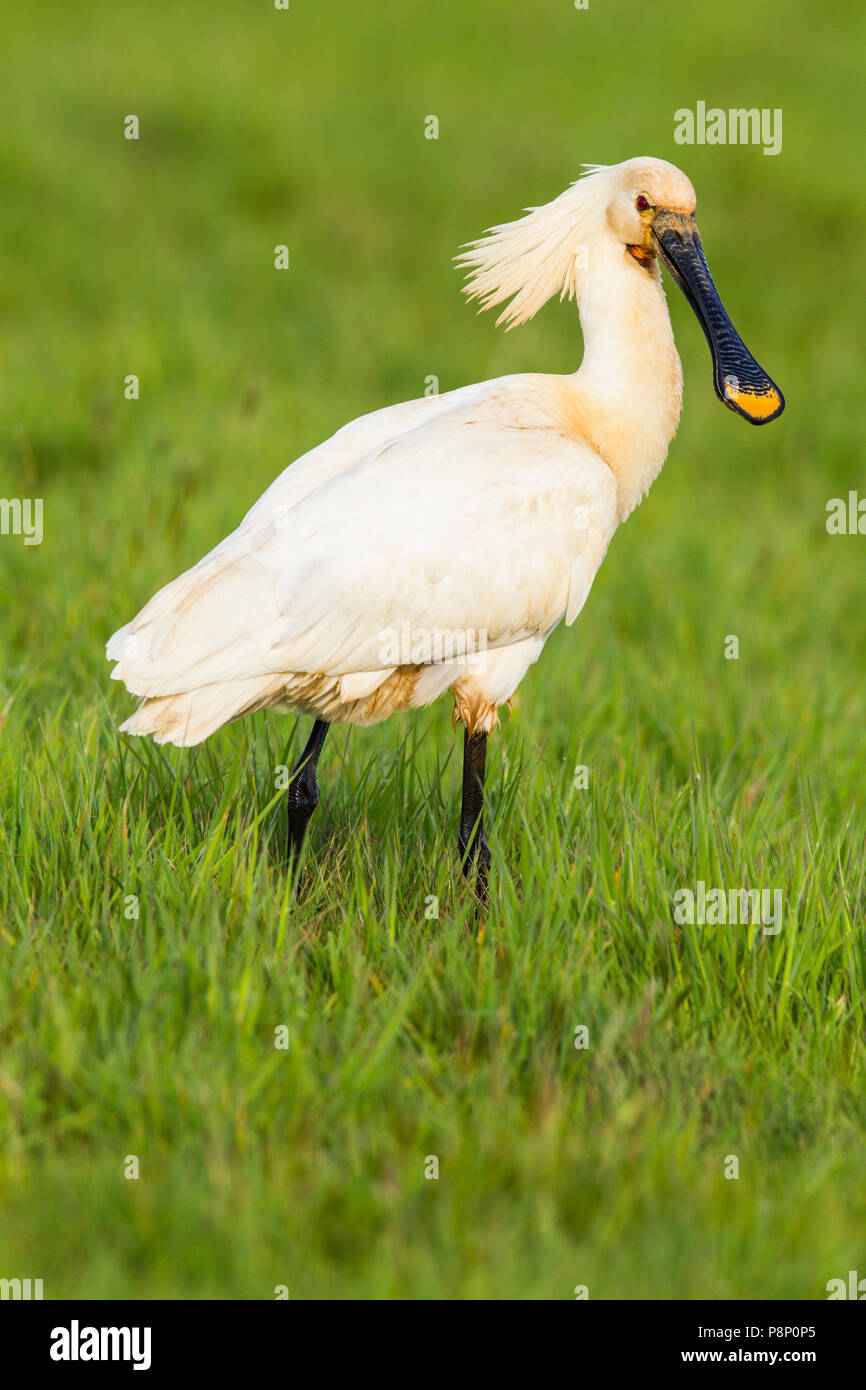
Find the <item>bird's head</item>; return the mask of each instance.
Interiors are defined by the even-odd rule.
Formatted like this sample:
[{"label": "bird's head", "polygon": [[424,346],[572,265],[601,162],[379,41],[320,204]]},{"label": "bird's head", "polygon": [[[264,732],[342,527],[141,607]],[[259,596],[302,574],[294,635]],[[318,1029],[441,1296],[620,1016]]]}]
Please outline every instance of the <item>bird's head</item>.
[{"label": "bird's head", "polygon": [[616,166],[616,177],[607,208],[607,225],[642,272],[657,273],[658,257],[682,290],[702,326],[711,351],[715,393],[724,404],[754,424],[764,424],[781,414],[785,404],[782,394],[742,342],[725,309],[708,268],[695,218],[695,193],[689,179],[675,165],[655,158],[638,158]]},{"label": "bird's head", "polygon": [[601,246],[635,274],[660,279],[659,260],[681,288],[704,330],[712,355],[715,393],[726,406],[753,424],[765,424],[782,413],[785,403],[782,393],[741,341],[722,303],[707,264],[696,222],[694,189],[684,173],[668,161],[642,156],[614,166],[589,166],[588,173],[550,204],[528,210],[526,218],[491,229],[458,259],[472,271],[466,290],[470,297],[480,299],[484,308],[510,300],[500,316],[510,327],[525,321],[554,293],[573,298],[580,292],[581,277],[593,274],[593,261]]}]

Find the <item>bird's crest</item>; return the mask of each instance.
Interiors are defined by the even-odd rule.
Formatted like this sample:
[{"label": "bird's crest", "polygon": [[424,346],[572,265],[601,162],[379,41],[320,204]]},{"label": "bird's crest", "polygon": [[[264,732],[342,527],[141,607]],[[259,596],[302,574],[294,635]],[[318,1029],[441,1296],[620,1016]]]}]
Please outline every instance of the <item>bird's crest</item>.
[{"label": "bird's crest", "polygon": [[556,292],[563,299],[576,297],[582,240],[589,234],[588,213],[593,200],[595,178],[609,166],[584,165],[584,174],[558,197],[545,205],[526,209],[525,217],[487,229],[482,237],[468,244],[455,259],[458,265],[470,271],[463,289],[470,300],[481,300],[481,311],[510,300],[496,321],[511,328],[527,322]]}]

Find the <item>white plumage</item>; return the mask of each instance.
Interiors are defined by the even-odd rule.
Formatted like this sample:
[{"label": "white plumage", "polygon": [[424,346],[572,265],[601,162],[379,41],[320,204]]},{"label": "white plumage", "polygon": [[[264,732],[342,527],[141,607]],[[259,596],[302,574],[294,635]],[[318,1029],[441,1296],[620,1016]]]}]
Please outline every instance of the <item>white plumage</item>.
[{"label": "white plumage", "polygon": [[[584,363],[575,375],[517,375],[382,409],[353,422],[284,470],[227,539],[159,593],[107,643],[112,675],[143,701],[122,728],[179,745],[196,744],[231,719],[266,706],[300,710],[328,721],[372,722],[396,710],[424,705],[452,687],[458,714],[470,731],[487,731],[560,620],[575,621],[616,527],[640,499],[661,467],[679,416],[681,376],[657,264],[634,195],[646,189],[658,206],[691,214],[695,196],[686,175],[663,161],[642,159],[591,172],[552,203],[490,233],[460,258],[473,271],[467,290],[485,306],[511,301],[502,317],[521,323],[554,293],[577,296],[585,343]],[[445,659],[393,659],[393,634],[486,633],[486,650]]]}]

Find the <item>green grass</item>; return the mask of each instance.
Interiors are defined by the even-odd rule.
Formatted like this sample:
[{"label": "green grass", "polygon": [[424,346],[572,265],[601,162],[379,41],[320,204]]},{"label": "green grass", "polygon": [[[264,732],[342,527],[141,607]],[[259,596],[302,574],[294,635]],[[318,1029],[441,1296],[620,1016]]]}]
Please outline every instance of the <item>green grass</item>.
[{"label": "green grass", "polygon": [[[0,1277],[43,1277],[46,1297],[268,1297],[285,1284],[293,1297],[570,1298],[581,1283],[593,1298],[822,1297],[828,1279],[866,1268],[864,987],[863,538],[826,535],[826,501],[861,486],[862,181],[855,176],[864,21],[840,4],[669,5],[649,22],[643,5],[378,2],[373,8],[293,0],[290,13],[219,3],[145,10],[92,1],[76,8],[42,3],[8,22],[0,103],[0,493],[44,498],[44,544],[0,537]],[[575,309],[553,306],[508,338],[462,305],[449,256],[485,226],[556,194],[585,161],[615,161],[642,152],[675,159],[693,178],[707,254],[734,322],[789,398],[781,422],[752,431],[714,401],[705,344],[684,300],[669,292],[686,381],[685,414],[664,475],[613,544],[577,627],[556,633],[489,749],[493,903],[480,930],[455,862],[460,748],[446,703],[373,730],[335,731],[324,752],[302,901],[289,902],[275,768],[296,756],[307,729],[290,718],[258,715],[191,751],[159,750],[115,733],[131,702],[108,678],[101,643],[157,589],[222,537],[285,463],[360,412],[422,393],[429,373],[445,388],[517,369],[569,370],[581,353]],[[784,109],[784,152],[673,145],[673,111],[696,102]],[[696,881],[782,890],[783,930],[674,926],[672,894]],[[273,270],[273,247],[291,246],[289,274]],[[127,373],[141,375],[141,400],[123,401]],[[139,143],[121,138],[128,112],[141,118]],[[422,138],[427,114],[440,116],[440,140]],[[724,660],[726,635],[739,636],[739,661]]]}]

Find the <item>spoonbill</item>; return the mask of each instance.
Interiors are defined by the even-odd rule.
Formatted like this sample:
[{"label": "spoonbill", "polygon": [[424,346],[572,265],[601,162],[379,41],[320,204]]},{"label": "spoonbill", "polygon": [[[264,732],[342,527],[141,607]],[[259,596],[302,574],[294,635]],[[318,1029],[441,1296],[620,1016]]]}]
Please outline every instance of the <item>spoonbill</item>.
[{"label": "spoonbill", "polygon": [[680,415],[682,376],[661,279],[660,260],[683,291],[709,340],[715,393],[726,406],[752,424],[763,425],[783,412],[783,395],[747,349],[731,323],[712,280],[696,224],[694,188],[684,173],[665,160],[640,156],[612,166],[591,166],[556,199],[486,233],[456,259],[469,273],[463,290],[484,309],[505,304],[498,319],[510,328],[528,321],[554,294],[577,301],[585,350],[574,374],[521,373],[382,408],[353,421],[282,471],[228,538],[158,593],[106,645],[114,676],[142,701],[121,730],[181,746],[196,745],[229,721],[269,706],[313,716],[313,729],[288,783],[289,853],[294,862],[319,798],[317,763],[331,723],[372,724],[396,712],[426,705],[450,689],[465,732],[459,843],[462,869],[483,898],[490,859],[482,821],[486,737],[559,621],[571,625],[582,610],[613,533],[645,495],[663,464]]}]

